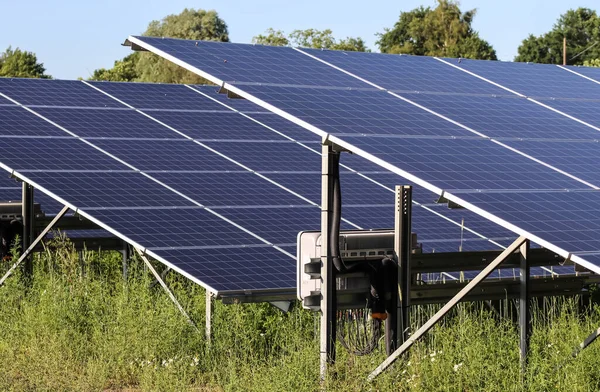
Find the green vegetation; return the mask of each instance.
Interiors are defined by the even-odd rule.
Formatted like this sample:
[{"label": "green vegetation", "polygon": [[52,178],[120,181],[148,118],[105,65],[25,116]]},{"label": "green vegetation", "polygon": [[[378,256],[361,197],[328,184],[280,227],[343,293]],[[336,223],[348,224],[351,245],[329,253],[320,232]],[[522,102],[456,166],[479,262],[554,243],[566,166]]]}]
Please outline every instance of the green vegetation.
[{"label": "green vegetation", "polygon": [[45,69],[43,63],[39,63],[35,54],[31,52],[24,51],[18,48],[13,50],[10,46],[2,53],[0,53],[0,77],[11,77],[34,78],[51,78],[51,76],[45,74]]},{"label": "green vegetation", "polygon": [[252,38],[252,43],[275,46],[289,46],[322,49],[352,51],[369,52],[363,39],[361,38],[348,37],[339,41],[335,39],[330,29],[322,30],[311,29],[299,30],[294,30],[287,37],[283,31],[270,28],[262,35],[258,35]]},{"label": "green vegetation", "polygon": [[[203,334],[190,326],[158,285],[152,288],[150,275],[138,261],[131,260],[129,277],[125,282],[120,275],[120,253],[84,252],[81,261],[67,240],[60,239],[50,244],[45,252],[36,256],[34,282],[27,287],[18,276],[11,277],[0,291],[0,390],[66,391],[70,390],[253,391],[318,391],[318,323],[316,315],[296,306],[286,315],[268,304],[226,305],[216,301],[213,322],[213,342],[207,345]],[[597,361],[600,345],[594,344],[574,359],[570,355],[578,343],[600,324],[600,307],[582,313],[574,300],[545,300],[543,309],[535,311],[530,368],[523,382],[519,371],[518,330],[510,317],[499,318],[480,306],[465,303],[412,350],[407,358],[402,359],[371,386],[364,379],[385,356],[381,349],[369,356],[355,357],[338,348],[338,361],[331,371],[327,387],[333,391],[523,391],[587,391],[600,389]],[[202,325],[205,305],[204,290],[171,272],[167,281],[192,317]],[[431,307],[420,310],[421,320],[436,309]]]},{"label": "green vegetation", "polygon": [[555,64],[563,64],[563,40],[566,36],[568,52],[567,65],[581,65],[586,61],[600,59],[600,18],[595,11],[587,8],[578,8],[567,12],[559,17],[552,30],[538,37],[531,35],[525,39],[519,47],[515,61]]},{"label": "green vegetation", "polygon": [[496,59],[496,52],[488,42],[480,38],[478,34],[471,26],[476,13],[476,9],[470,10],[463,13],[460,9],[458,3],[450,0],[438,0],[438,5],[434,9],[422,6],[409,12],[402,12],[399,19],[392,29],[387,29],[383,34],[379,34],[379,39],[377,43],[382,53],[422,55],[448,57],[459,57],[475,59]]}]

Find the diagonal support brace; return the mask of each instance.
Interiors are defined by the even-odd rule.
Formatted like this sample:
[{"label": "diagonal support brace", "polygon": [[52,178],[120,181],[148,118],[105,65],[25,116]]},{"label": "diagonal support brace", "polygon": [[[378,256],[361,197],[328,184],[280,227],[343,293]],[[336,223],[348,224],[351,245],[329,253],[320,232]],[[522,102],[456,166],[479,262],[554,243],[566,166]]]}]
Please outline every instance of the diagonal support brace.
[{"label": "diagonal support brace", "polygon": [[521,236],[507,248],[462,289],[432,317],[422,326],[391,355],[374,370],[368,377],[368,381],[371,381],[385,370],[403,354],[419,339],[426,333],[436,324],[480,283],[492,273],[503,261],[520,248],[521,245],[527,241],[527,237]]},{"label": "diagonal support brace", "polygon": [[190,325],[199,332],[198,328],[191,318],[176,298],[172,292],[158,273],[154,268],[144,253],[139,249],[135,248],[138,254],[139,255],[160,285],[161,285],[178,309],[187,320]]},{"label": "diagonal support brace", "polygon": [[63,216],[68,212],[70,208],[68,206],[64,206],[63,208],[46,227],[32,243],[28,247],[19,258],[0,280],[0,286],[2,286],[5,281],[15,270],[33,251],[33,250],[43,239]]}]

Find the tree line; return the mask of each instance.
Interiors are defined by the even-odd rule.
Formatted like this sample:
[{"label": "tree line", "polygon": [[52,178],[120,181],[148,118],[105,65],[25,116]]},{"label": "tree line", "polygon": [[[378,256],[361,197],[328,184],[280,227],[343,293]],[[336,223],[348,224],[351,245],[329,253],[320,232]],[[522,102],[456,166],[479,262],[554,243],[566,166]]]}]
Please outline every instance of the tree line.
[{"label": "tree line", "polygon": [[[458,3],[452,0],[439,0],[436,7],[419,7],[407,12],[402,12],[394,26],[377,35],[376,45],[381,53],[497,60],[496,52],[491,44],[479,36],[472,26],[477,10],[461,11]],[[555,64],[563,64],[563,39],[567,40],[568,53],[567,64],[600,67],[600,16],[594,11],[585,7],[569,11],[560,16],[550,31],[539,36],[530,35],[523,40],[513,61]],[[197,84],[207,82],[200,77],[164,59],[146,52],[135,52],[115,62],[112,68],[95,70],[89,80],[130,81]],[[186,9],[179,14],[169,15],[159,21],[152,21],[142,35],[229,42],[228,26],[215,10]],[[263,33],[253,37],[252,42],[256,44],[279,46],[293,46],[336,50],[370,52],[364,40],[358,37],[335,38],[332,31],[311,29],[293,31],[288,33],[270,28]],[[0,56],[0,76],[49,78],[42,63],[38,63],[35,53],[9,48]]]}]

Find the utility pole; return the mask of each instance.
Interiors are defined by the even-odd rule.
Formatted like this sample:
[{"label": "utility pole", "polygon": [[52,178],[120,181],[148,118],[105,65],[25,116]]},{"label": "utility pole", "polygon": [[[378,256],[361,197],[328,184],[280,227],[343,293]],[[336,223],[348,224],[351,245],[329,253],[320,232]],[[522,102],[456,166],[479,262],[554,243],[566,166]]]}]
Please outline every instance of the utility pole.
[{"label": "utility pole", "polygon": [[567,41],[566,37],[567,36],[563,37],[563,66],[566,66],[567,64]]}]

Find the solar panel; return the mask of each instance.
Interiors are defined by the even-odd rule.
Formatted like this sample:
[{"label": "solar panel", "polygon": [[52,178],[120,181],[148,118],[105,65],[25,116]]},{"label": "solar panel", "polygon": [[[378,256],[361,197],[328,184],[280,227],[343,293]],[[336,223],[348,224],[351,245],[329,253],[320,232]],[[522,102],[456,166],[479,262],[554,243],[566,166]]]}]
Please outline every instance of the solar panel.
[{"label": "solar panel", "polygon": [[[564,128],[573,134],[573,139],[593,140],[593,127],[567,113],[562,113],[526,100],[524,96],[567,99],[600,99],[600,85],[555,66],[448,59],[442,59],[307,51],[298,68],[289,61],[292,52],[288,49],[165,40],[131,36],[129,40],[219,84],[224,83],[223,87],[291,120],[321,136],[329,134],[329,140],[466,207],[518,234],[524,234],[565,257],[570,257],[572,251],[596,252],[600,244],[587,240],[559,241],[544,220],[535,218],[535,205],[543,202],[556,208],[552,201],[556,195],[569,195],[576,202],[585,195],[595,195],[596,186],[585,179],[596,180],[588,170],[595,164],[586,160],[594,151],[591,143],[581,142],[584,149],[582,160],[571,165],[563,161],[567,154],[578,154],[568,147],[565,156],[538,158],[535,149],[523,151],[512,146],[526,142],[548,150],[549,143],[532,139],[556,139]],[[559,227],[566,233],[576,233],[577,222],[586,214],[597,214],[594,208],[584,203],[574,208],[562,208],[560,219],[567,223]],[[486,205],[497,197],[514,197],[525,204],[512,203],[512,215]],[[430,92],[438,94],[410,94],[418,103],[390,90]],[[583,256],[575,255],[574,260],[598,272],[600,267],[585,261]],[[307,82],[305,74],[311,66],[313,78]],[[364,84],[352,86],[347,77]],[[582,189],[588,192],[555,192]],[[492,97],[512,95],[520,99]],[[229,66],[227,57],[233,59],[234,65]],[[501,143],[489,137],[503,138]],[[479,101],[473,94],[483,94]],[[485,113],[493,118],[484,121]],[[592,224],[591,231],[600,234]],[[586,108],[593,114],[593,105]]]},{"label": "solar panel", "polygon": [[[133,243],[195,281],[215,291],[295,288],[295,242],[298,231],[320,228],[320,194],[314,191],[320,189],[320,138],[314,134],[245,100],[229,99],[212,87],[109,83],[57,82],[57,87],[40,80],[40,95],[35,94],[35,81],[20,82],[0,80],[0,93],[12,93],[33,104],[32,109],[57,125],[16,106],[11,108],[22,113],[0,125],[7,152],[2,157],[3,168],[12,170],[52,196],[79,209],[81,214]],[[358,156],[344,157],[344,200],[353,202],[344,211],[343,228],[391,227],[393,186],[397,183],[389,174],[381,175],[381,168]],[[455,211],[436,206],[437,211],[416,205],[414,223],[427,250],[457,249],[461,246],[486,249],[497,246],[482,238],[494,236],[497,230],[463,233]],[[436,197],[432,192],[416,187],[415,202],[431,203]],[[364,171],[364,175],[386,177],[387,189],[354,173],[350,169]],[[477,217],[465,209],[460,217]],[[113,106],[106,104],[105,97],[118,103]],[[126,105],[143,108],[144,115]],[[18,186],[10,190],[20,197]],[[119,102],[101,91],[115,95]],[[85,107],[77,107],[77,102],[85,103]]]}]

